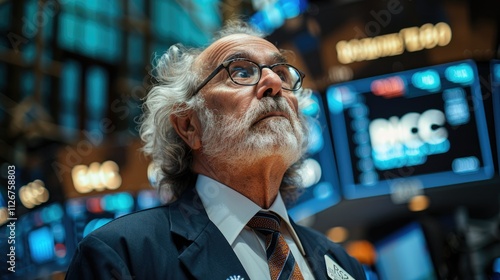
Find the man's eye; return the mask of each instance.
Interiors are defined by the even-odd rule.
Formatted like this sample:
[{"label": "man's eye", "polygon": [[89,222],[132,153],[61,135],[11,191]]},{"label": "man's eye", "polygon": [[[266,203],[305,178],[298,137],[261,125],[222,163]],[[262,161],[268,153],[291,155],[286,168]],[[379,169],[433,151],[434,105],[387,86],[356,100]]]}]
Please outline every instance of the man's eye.
[{"label": "man's eye", "polygon": [[252,69],[239,67],[231,69],[231,73],[232,78],[240,79],[244,78],[248,78],[252,76],[253,74],[253,73]]},{"label": "man's eye", "polygon": [[280,70],[279,70],[275,72],[280,78],[283,82],[287,82],[290,81],[290,74],[288,72]]}]

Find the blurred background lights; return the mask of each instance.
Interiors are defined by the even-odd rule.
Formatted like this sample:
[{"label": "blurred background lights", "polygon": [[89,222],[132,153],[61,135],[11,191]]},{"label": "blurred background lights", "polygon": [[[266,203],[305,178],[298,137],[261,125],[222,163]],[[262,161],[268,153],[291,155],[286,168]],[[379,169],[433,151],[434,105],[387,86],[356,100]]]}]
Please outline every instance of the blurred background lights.
[{"label": "blurred background lights", "polygon": [[84,216],[86,212],[86,205],[81,201],[83,200],[69,200],[66,205],[66,211],[71,218],[75,219]]},{"label": "blurred background lights", "polygon": [[398,33],[394,33],[360,39],[353,39],[348,41],[342,40],[337,43],[336,48],[339,62],[345,64],[351,63],[357,61],[373,60],[382,57],[393,56],[402,54],[405,49],[409,52],[419,51],[425,49],[430,49],[439,46],[447,46],[451,40],[452,34],[450,26],[444,22],[440,22],[435,25],[429,23],[425,24],[420,27],[412,27],[401,29]]},{"label": "blurred background lights", "polygon": [[100,205],[102,209],[108,212],[124,212],[132,210],[132,209],[134,205],[134,200],[132,196],[128,193],[118,193],[114,194],[109,194],[104,196],[101,200]]},{"label": "blurred background lights", "polygon": [[72,170],[72,178],[75,189],[80,193],[87,193],[94,190],[98,191],[102,191],[106,189],[114,190],[120,187],[122,182],[122,179],[119,173],[119,166],[113,161],[106,161],[102,163],[93,162],[89,166],[81,165],[74,166]]},{"label": "blurred background lights", "polygon": [[147,176],[151,186],[154,188],[157,188],[159,184],[160,180],[160,169],[152,162],[148,165],[147,172]]},{"label": "blurred background lights", "polygon": [[331,197],[335,194],[334,191],[332,184],[328,182],[322,182],[318,184],[317,184],[314,189],[313,191],[314,197],[321,200],[321,199],[325,199]]},{"label": "blurred background lights", "polygon": [[428,208],[430,204],[430,201],[428,197],[424,195],[419,195],[412,197],[409,201],[408,207],[411,211],[415,212],[422,211]]},{"label": "blurred background lights", "polygon": [[42,209],[40,216],[41,219],[44,224],[48,224],[59,221],[63,219],[64,213],[63,208],[58,204],[54,204]]},{"label": "blurred background lights", "polygon": [[309,154],[313,155],[319,152],[323,149],[324,145],[324,139],[322,134],[322,130],[319,123],[311,120],[311,121],[307,122],[310,124],[308,126],[309,134],[308,138],[309,142],[308,144],[307,151]]},{"label": "blurred background lights", "polygon": [[99,197],[92,197],[87,200],[86,203],[87,210],[92,213],[99,213],[103,212],[103,209],[101,205],[101,200],[103,200]]},{"label": "blurred background lights", "polygon": [[7,222],[8,214],[7,208],[5,207],[0,207],[0,225],[5,224],[3,223]]},{"label": "blurred background lights", "polygon": [[87,175],[88,167],[84,165],[78,165],[72,168],[72,177],[74,186],[77,192],[82,193],[87,193],[91,191],[92,191],[92,189],[90,185],[90,179]]},{"label": "blurred background lights", "polygon": [[500,64],[496,64],[493,66],[492,77],[496,82],[500,82]]},{"label": "blurred background lights", "polygon": [[112,221],[112,219],[110,218],[97,218],[99,219],[94,219],[89,222],[85,227],[83,233],[83,237],[84,237],[93,231]]},{"label": "blurred background lights", "polygon": [[327,237],[334,242],[339,243],[341,243],[348,239],[349,234],[348,230],[344,227],[338,226],[332,228],[327,231]]},{"label": "blurred background lights", "polygon": [[307,115],[308,116],[316,116],[318,113],[320,109],[320,107],[316,99],[316,96],[312,95],[310,100],[308,100],[307,104],[304,105],[301,110],[303,114]]},{"label": "blurred background lights", "polygon": [[310,187],[317,183],[318,183],[321,178],[322,172],[320,164],[314,159],[310,158],[304,161],[301,168],[299,169],[299,173],[302,179],[303,186],[306,188]]},{"label": "blurred background lights", "polygon": [[434,70],[425,70],[427,71],[418,72],[412,75],[412,82],[415,87],[420,89],[432,91],[438,91],[441,86],[439,74]]},{"label": "blurred background lights", "polygon": [[274,1],[252,1],[255,6],[259,7],[258,11],[250,17],[249,22],[257,28],[266,33],[272,33],[276,29],[280,27],[284,24],[286,19],[294,18],[298,16],[307,10],[308,4],[307,0],[276,0]]},{"label": "blurred background lights", "polygon": [[65,257],[67,252],[66,247],[63,243],[57,243],[56,245],[55,243],[54,249],[55,255],[59,258],[63,258]]},{"label": "blurred background lights", "polygon": [[54,223],[51,227],[53,235],[55,241],[59,243],[63,243],[66,238],[66,231],[62,223]]},{"label": "blurred background lights", "polygon": [[345,245],[346,250],[351,256],[355,258],[362,264],[371,266],[371,265],[375,264],[376,258],[376,251],[374,245],[370,242],[366,240],[358,240],[356,241],[352,241]]},{"label": "blurred background lights", "polygon": [[455,83],[468,84],[472,83],[474,80],[474,73],[472,67],[469,65],[464,63],[459,65],[448,67],[445,71],[445,75],[448,80]]},{"label": "blurred background lights", "polygon": [[151,190],[143,190],[138,193],[137,198],[137,202],[138,208],[139,210],[144,209],[155,207],[160,205],[161,203],[158,193],[155,192],[157,191]]},{"label": "blurred background lights", "polygon": [[25,207],[30,209],[34,207],[43,203],[47,202],[49,198],[49,193],[45,186],[44,182],[40,180],[36,180],[24,186],[19,189],[19,197],[22,203]]},{"label": "blurred background lights", "polygon": [[352,79],[354,75],[352,68],[345,66],[331,66],[328,72],[328,75],[330,82],[341,82],[348,81]]},{"label": "blurred background lights", "polygon": [[30,250],[31,257],[35,263],[43,263],[52,259],[54,252],[53,244],[54,242],[53,235],[48,227],[42,227],[31,232],[28,238],[28,242]]}]

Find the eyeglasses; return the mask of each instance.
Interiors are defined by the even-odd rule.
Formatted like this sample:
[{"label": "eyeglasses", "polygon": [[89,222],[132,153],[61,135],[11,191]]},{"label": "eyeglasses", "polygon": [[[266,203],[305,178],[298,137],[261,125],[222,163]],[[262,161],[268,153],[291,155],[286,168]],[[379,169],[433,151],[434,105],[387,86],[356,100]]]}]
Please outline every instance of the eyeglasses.
[{"label": "eyeglasses", "polygon": [[262,69],[267,67],[279,76],[282,82],[282,88],[286,90],[295,91],[301,88],[305,74],[291,65],[284,63],[277,63],[269,66],[265,65],[261,65],[249,60],[241,58],[237,58],[223,62],[199,85],[195,91],[195,95],[197,93],[213,78],[224,68],[233,82],[239,85],[250,86],[255,85],[260,81],[262,74]]}]

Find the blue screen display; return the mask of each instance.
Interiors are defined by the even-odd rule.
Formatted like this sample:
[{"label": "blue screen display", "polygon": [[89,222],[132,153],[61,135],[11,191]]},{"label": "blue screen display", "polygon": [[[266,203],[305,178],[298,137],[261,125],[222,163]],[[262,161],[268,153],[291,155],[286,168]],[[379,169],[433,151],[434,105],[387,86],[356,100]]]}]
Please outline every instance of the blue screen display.
[{"label": "blue screen display", "polygon": [[72,240],[71,231],[68,227],[68,221],[61,203],[50,203],[36,208],[20,216],[17,221],[15,229],[15,238],[13,243],[9,244],[0,242],[0,249],[4,249],[4,246],[15,246],[15,273],[11,274],[17,279],[40,279],[49,277],[54,271],[62,271],[66,269],[72,256],[70,248],[74,247]]},{"label": "blue screen display", "polygon": [[28,237],[28,240],[31,256],[34,262],[39,264],[44,262],[51,261],[54,257],[54,238],[51,231],[48,227],[42,227],[31,232]]},{"label": "blue screen display", "polygon": [[[497,132],[496,139],[498,158],[500,160],[500,110],[496,109],[500,107],[500,60],[492,60],[490,63],[490,69],[491,89],[493,101],[493,105],[495,109],[493,111],[495,123],[495,129]],[[500,167],[500,161],[499,165]]]},{"label": "blue screen display", "polygon": [[466,60],[342,83],[329,87],[326,95],[331,121],[331,125],[338,163],[340,181],[345,197],[350,199],[395,193],[404,189],[420,189],[464,183],[488,179],[493,176],[494,169],[476,63]]},{"label": "blue screen display", "polygon": [[118,192],[116,193],[111,193],[98,196],[84,197],[69,199],[66,203],[66,211],[70,221],[73,231],[74,241],[76,245],[79,242],[87,235],[91,232],[97,229],[118,217],[128,214],[135,211],[135,204],[134,197],[129,192]]},{"label": "blue screen display", "polygon": [[416,222],[410,224],[375,244],[377,258],[375,264],[380,280],[414,280],[418,279],[425,280],[433,280],[437,278],[428,248],[424,233],[420,225]]},{"label": "blue screen display", "polygon": [[295,204],[289,210],[290,216],[296,220],[300,220],[323,210],[338,203],[340,199],[337,170],[332,145],[325,114],[322,100],[320,95],[315,93],[311,97],[312,101],[309,105],[302,108],[302,112],[306,117],[309,131],[308,136],[309,141],[307,151],[308,156],[301,168],[300,173],[305,187],[304,191]]}]

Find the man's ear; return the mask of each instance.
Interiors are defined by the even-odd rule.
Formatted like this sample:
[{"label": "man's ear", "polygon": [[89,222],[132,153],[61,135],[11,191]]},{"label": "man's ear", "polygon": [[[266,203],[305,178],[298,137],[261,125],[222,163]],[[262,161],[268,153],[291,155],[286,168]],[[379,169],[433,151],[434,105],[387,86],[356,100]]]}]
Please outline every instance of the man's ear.
[{"label": "man's ear", "polygon": [[174,114],[170,115],[170,121],[177,133],[183,140],[192,150],[197,150],[201,148],[201,125],[196,113],[192,110],[190,110],[184,114],[180,115]]}]

